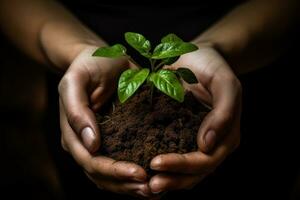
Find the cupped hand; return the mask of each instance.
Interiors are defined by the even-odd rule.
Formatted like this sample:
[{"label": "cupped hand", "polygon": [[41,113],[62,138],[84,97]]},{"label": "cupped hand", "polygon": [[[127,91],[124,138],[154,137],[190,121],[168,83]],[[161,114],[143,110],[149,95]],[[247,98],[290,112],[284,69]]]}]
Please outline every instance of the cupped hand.
[{"label": "cupped hand", "polygon": [[100,188],[108,190],[117,193],[122,193],[140,197],[151,197],[150,190],[146,182],[147,176],[145,171],[139,166],[133,163],[120,161],[116,161],[110,158],[92,154],[98,150],[100,143],[100,135],[94,114],[94,111],[98,110],[111,95],[115,90],[116,85],[119,74],[129,66],[129,62],[125,58],[113,59],[108,58],[92,57],[92,53],[95,51],[96,47],[87,47],[80,53],[72,63],[67,71],[59,83],[60,109],[60,124],[62,135],[61,139],[63,148],[70,153],[77,162],[83,169],[89,178]]},{"label": "cupped hand", "polygon": [[240,142],[240,127],[241,105],[241,84],[227,63],[218,52],[211,47],[200,47],[197,51],[183,55],[180,59],[171,66],[166,67],[175,69],[179,67],[186,67],[192,70],[195,74],[199,82],[198,84],[184,84],[185,88],[191,91],[198,100],[208,105],[212,108],[203,121],[199,129],[197,139],[198,151],[184,154],[178,154],[174,153],[157,155],[151,162],[151,168],[160,172],[151,179],[149,185],[153,193],[157,193],[179,189],[187,189],[191,188],[202,180],[206,176],[215,170],[220,163],[232,152],[237,148]]}]

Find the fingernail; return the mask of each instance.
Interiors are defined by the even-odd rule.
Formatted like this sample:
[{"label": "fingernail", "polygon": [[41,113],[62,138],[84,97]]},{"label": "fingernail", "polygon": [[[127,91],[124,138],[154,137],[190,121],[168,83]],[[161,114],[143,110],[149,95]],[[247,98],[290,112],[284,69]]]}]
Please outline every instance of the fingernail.
[{"label": "fingernail", "polygon": [[215,144],[216,140],[216,135],[215,131],[211,130],[209,130],[204,137],[204,140],[205,148],[207,152],[211,151]]},{"label": "fingernail", "polygon": [[156,157],[156,159],[155,157],[151,163],[151,167],[150,165],[151,169],[155,170],[159,170],[161,165],[162,159],[160,157]]},{"label": "fingernail", "polygon": [[162,188],[160,187],[160,183],[159,179],[155,179],[155,177],[150,184],[151,192],[154,194],[158,194],[162,192]]},{"label": "fingernail", "polygon": [[95,134],[91,128],[89,127],[87,127],[83,129],[81,133],[81,137],[84,145],[90,152],[92,150],[94,142],[95,142]]},{"label": "fingernail", "polygon": [[133,180],[140,182],[144,182],[145,181],[145,177],[138,176],[140,175],[138,173],[137,175],[138,169],[136,168],[130,168],[129,171],[133,178]]}]

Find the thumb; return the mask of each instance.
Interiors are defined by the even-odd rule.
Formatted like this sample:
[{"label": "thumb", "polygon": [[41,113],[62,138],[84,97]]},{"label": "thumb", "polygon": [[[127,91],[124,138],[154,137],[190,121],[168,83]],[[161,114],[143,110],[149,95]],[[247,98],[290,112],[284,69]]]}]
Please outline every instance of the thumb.
[{"label": "thumb", "polygon": [[93,111],[89,107],[89,101],[88,96],[86,90],[89,79],[88,75],[82,74],[80,76],[69,73],[64,76],[59,85],[60,101],[62,107],[64,108],[68,122],[73,130],[81,140],[83,144],[87,149],[88,151],[92,153],[98,150],[100,143],[100,136],[99,131]]},{"label": "thumb", "polygon": [[228,113],[220,113],[216,110],[212,110],[205,118],[200,127],[198,137],[198,145],[201,151],[207,153],[211,152],[219,141],[227,134],[225,133],[229,133],[231,125],[233,121],[232,116]]},{"label": "thumb", "polygon": [[87,106],[79,105],[76,107],[72,107],[72,111],[68,108],[67,107],[69,106],[65,106],[66,114],[69,124],[81,140],[86,149],[90,152],[93,153],[98,150],[100,143],[100,139],[99,132],[94,115],[90,109]]},{"label": "thumb", "polygon": [[226,134],[230,133],[233,123],[236,119],[240,117],[241,103],[241,86],[239,81],[234,75],[230,76],[224,76],[224,72],[222,76],[218,76],[218,74],[212,78],[208,88],[212,95],[212,105],[213,109],[207,115],[201,125],[198,134],[198,145],[201,151],[208,153],[213,150],[216,145]]}]

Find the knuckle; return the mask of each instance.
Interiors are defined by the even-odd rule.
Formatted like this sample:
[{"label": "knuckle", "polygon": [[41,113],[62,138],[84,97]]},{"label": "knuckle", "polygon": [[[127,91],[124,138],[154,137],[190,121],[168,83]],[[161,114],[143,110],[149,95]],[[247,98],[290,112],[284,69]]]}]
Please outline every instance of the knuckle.
[{"label": "knuckle", "polygon": [[119,173],[120,174],[117,165],[116,167],[117,163],[118,162],[114,162],[112,168],[112,174],[114,178],[118,178]]},{"label": "knuckle", "polygon": [[64,139],[63,138],[62,136],[61,139],[61,145],[63,149],[67,152],[69,152],[69,150]]},{"label": "knuckle", "polygon": [[79,112],[73,111],[68,111],[66,115],[67,115],[67,117],[69,124],[73,127],[79,124],[80,124],[82,117],[82,116]]},{"label": "knuckle", "polygon": [[95,168],[88,164],[83,164],[83,166],[82,166],[87,173],[92,177],[96,176],[97,174]]},{"label": "knuckle", "polygon": [[67,87],[69,80],[68,76],[66,74],[61,80],[58,85],[58,91],[60,95]]},{"label": "knuckle", "polygon": [[220,117],[220,123],[226,125],[226,124],[230,124],[230,122],[232,122],[234,118],[234,113],[230,112],[223,112],[219,115]]},{"label": "knuckle", "polygon": [[81,166],[82,166],[86,174],[88,174],[89,177],[92,178],[90,177],[95,177],[99,176],[99,173],[97,173],[97,170],[95,166],[94,165],[92,160],[89,161],[84,163],[83,162]]}]

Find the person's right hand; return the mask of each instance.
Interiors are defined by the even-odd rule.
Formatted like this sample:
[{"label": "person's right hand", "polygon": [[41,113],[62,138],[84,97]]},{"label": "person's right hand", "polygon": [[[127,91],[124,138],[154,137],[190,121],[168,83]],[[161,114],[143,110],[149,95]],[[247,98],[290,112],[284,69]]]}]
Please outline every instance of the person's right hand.
[{"label": "person's right hand", "polygon": [[140,197],[153,197],[146,182],[147,176],[143,168],[133,163],[122,161],[116,161],[110,158],[102,156],[96,156],[92,154],[98,150],[100,143],[100,134],[93,111],[97,111],[115,90],[116,84],[120,73],[129,66],[129,62],[125,58],[117,59],[113,59],[96,57],[92,57],[92,53],[95,51],[96,47],[88,47],[81,52],[72,63],[67,71],[59,83],[60,109],[60,124],[62,135],[61,139],[63,148],[70,153],[77,162],[83,169],[88,177],[100,188],[117,193],[123,193]]}]

